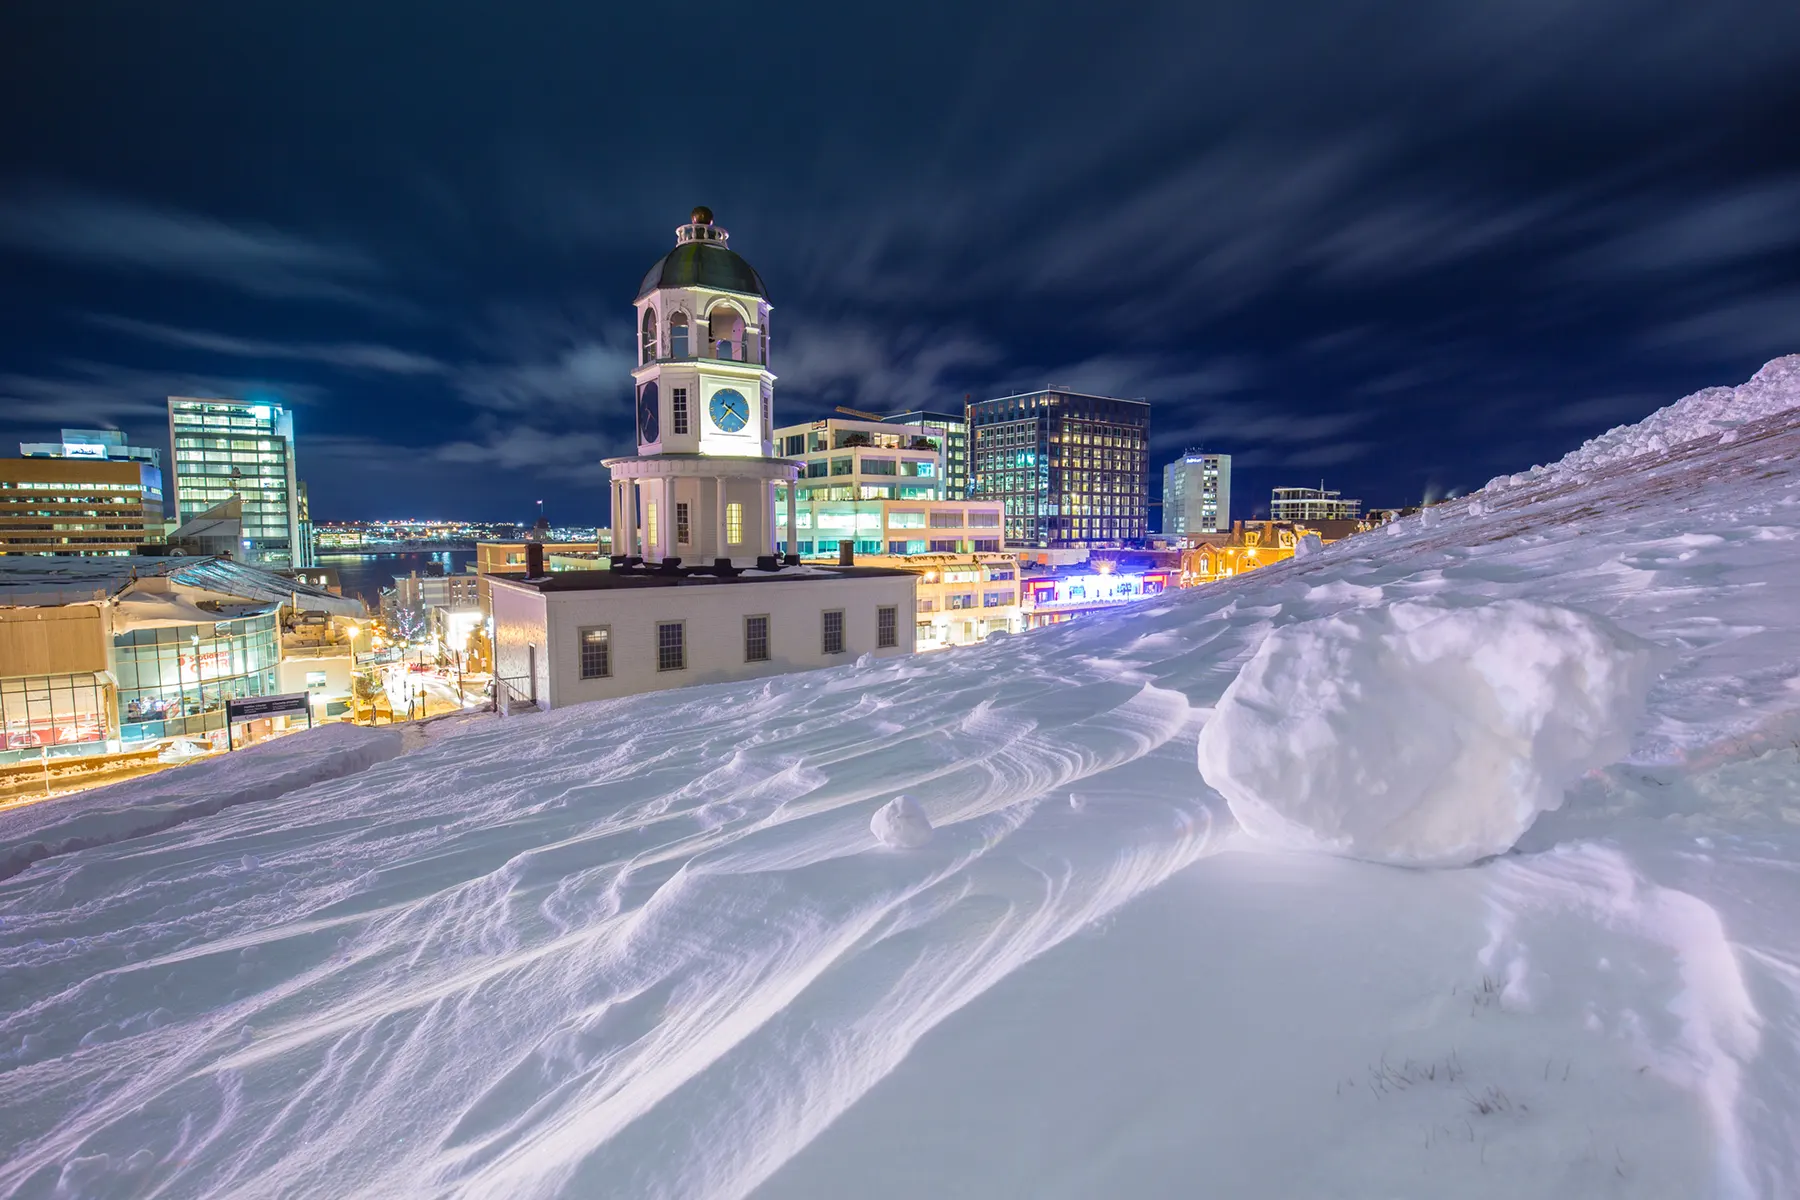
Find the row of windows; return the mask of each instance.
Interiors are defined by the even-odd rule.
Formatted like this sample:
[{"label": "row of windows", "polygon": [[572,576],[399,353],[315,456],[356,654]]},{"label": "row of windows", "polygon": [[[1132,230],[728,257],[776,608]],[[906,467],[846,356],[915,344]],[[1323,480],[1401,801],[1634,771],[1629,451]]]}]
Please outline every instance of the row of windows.
[{"label": "row of windows", "polygon": [[176,449],[226,449],[244,451],[273,451],[285,449],[285,439],[267,438],[257,439],[235,438],[220,436],[180,436],[175,439]]},{"label": "row of windows", "polygon": [[[741,545],[743,541],[743,504],[735,501],[726,503],[725,537],[728,545]],[[675,505],[675,537],[678,545],[692,545],[691,512],[689,502],[679,500]],[[648,544],[655,547],[659,541],[658,506],[653,501],[645,504],[645,533]]]},{"label": "row of windows", "polygon": [[[610,626],[591,626],[578,629],[579,667],[581,679],[607,678],[612,674]],[[657,622],[655,640],[658,672],[678,671],[687,669],[685,621]],[[770,618],[765,614],[744,617],[744,662],[749,663],[768,662],[771,657]],[[843,654],[845,650],[844,611],[839,609],[821,613],[821,652],[830,655]],[[877,648],[897,648],[898,614],[896,606],[882,606],[877,609]]]},{"label": "row of windows", "polygon": [[191,431],[197,429],[242,430],[267,433],[273,432],[270,421],[246,417],[209,416],[199,417],[178,412],[175,428]]},{"label": "row of windows", "polygon": [[[82,521],[56,520],[21,521],[10,515],[0,515],[0,530],[11,531],[58,531],[143,530],[145,521],[141,518],[134,522],[113,522],[97,520]],[[65,513],[32,513],[19,515],[46,518],[79,516],[83,514]],[[97,517],[101,514],[86,514]]]},{"label": "row of windows", "polygon": [[940,498],[936,487],[924,485],[865,485],[851,485],[799,487],[796,494],[799,501],[817,500],[821,501],[866,500],[930,500]]},{"label": "row of windows", "polygon": [[50,482],[28,481],[0,481],[0,491],[18,490],[23,491],[47,491],[72,494],[79,492],[109,493],[137,493],[143,490],[139,483],[96,481],[64,481]]},{"label": "row of windows", "polygon": [[[994,537],[962,539],[895,539],[884,542],[879,539],[858,538],[853,540],[854,549],[857,554],[879,554],[884,552],[896,556],[932,553],[999,553],[1002,548],[1002,538]],[[823,538],[815,540],[798,540],[796,553],[805,556],[836,553],[842,540],[850,542],[851,538],[837,539]],[[785,553],[786,541],[779,543]]]}]

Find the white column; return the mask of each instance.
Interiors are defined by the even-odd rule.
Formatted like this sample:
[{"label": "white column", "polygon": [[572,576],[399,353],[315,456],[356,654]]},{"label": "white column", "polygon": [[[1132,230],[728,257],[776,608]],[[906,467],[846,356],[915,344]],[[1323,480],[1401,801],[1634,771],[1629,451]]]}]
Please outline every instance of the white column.
[{"label": "white column", "polygon": [[621,482],[616,478],[611,481],[611,553],[616,555],[624,552],[621,548],[623,544],[623,491]]},{"label": "white column", "polygon": [[798,555],[797,534],[797,479],[787,481],[786,520],[786,537],[787,553]]},{"label": "white column", "polygon": [[626,535],[626,555],[641,555],[638,514],[638,490],[635,478],[627,478],[624,483],[625,493]]},{"label": "white column", "polygon": [[659,531],[661,545],[658,556],[660,560],[675,556],[677,549],[675,538],[674,493],[673,478],[665,476],[661,481],[661,513]]},{"label": "white column", "polygon": [[727,558],[732,557],[726,541],[726,521],[725,517],[726,501],[725,481],[723,477],[717,477],[715,481],[716,502],[715,509],[716,557]]}]

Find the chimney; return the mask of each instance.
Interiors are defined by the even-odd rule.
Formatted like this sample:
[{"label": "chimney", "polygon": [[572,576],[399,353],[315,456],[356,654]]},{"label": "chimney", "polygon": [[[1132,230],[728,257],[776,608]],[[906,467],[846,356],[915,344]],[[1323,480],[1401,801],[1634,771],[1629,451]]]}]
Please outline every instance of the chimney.
[{"label": "chimney", "polygon": [[526,577],[534,579],[543,577],[545,573],[544,547],[542,543],[537,541],[529,541],[526,545]]},{"label": "chimney", "polygon": [[854,542],[850,540],[840,540],[838,544],[839,554],[839,560],[838,565],[846,567],[854,565]]}]

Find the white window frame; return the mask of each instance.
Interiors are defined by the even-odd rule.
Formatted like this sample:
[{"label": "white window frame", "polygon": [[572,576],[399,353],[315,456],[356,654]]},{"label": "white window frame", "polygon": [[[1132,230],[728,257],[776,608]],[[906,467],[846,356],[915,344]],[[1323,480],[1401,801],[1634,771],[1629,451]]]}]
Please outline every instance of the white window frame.
[{"label": "white window frame", "polygon": [[[744,619],[744,650],[746,663],[764,663],[772,661],[772,622],[769,614],[747,614]],[[762,657],[752,657],[750,626],[752,621],[762,621]]]},{"label": "white window frame", "polygon": [[[577,627],[578,675],[581,680],[612,678],[611,629],[610,625],[591,625]],[[601,632],[605,634],[605,669],[598,673],[589,674],[586,654],[587,646],[587,635],[594,632]]]},{"label": "white window frame", "polygon": [[[685,619],[671,621],[656,621],[655,626],[655,649],[657,669],[659,673],[669,673],[687,670],[687,662],[685,628]],[[674,666],[665,666],[663,654],[663,631],[671,626],[679,631],[680,663]]]}]

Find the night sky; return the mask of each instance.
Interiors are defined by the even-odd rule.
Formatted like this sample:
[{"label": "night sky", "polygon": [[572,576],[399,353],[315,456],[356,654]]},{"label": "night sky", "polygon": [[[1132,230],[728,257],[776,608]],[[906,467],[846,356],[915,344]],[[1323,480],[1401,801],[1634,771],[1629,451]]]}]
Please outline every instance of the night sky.
[{"label": "night sky", "polygon": [[606,520],[603,456],[630,451],[631,306],[639,280],[695,204],[708,204],[770,288],[778,424],[855,408],[939,406],[1051,384],[1153,401],[1153,468],[1190,445],[1236,455],[1235,516],[1250,517],[1274,485],[1325,482],[1373,505],[1407,504],[1542,461],[1705,384],[1741,382],[1770,357],[1800,350],[1800,5],[1787,0],[1538,0],[1134,4],[676,5],[601,3],[113,3],[7,0],[0,17],[0,453],[66,425],[115,426],[152,445],[166,443],[166,395],[274,397],[295,407],[299,464],[319,520],[399,515],[525,520],[538,497],[559,524]]}]

